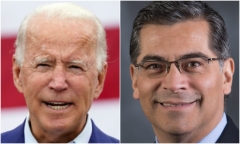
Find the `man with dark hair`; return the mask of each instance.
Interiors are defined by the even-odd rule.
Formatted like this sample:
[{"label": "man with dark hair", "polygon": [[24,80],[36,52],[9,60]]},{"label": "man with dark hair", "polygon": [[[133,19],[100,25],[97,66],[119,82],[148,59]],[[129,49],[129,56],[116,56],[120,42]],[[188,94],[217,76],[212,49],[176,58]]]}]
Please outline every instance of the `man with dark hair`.
[{"label": "man with dark hair", "polygon": [[234,62],[230,55],[230,48],[224,20],[218,13],[203,2],[175,2],[171,1],[167,2],[160,1],[151,3],[140,11],[134,21],[130,45],[131,66],[130,70],[132,81],[132,86],[134,91],[133,96],[135,99],[139,99],[143,110],[146,116],[151,123],[156,136],[156,142],[164,143],[189,142],[193,143],[198,142],[202,143],[207,142],[213,143],[218,142],[230,143],[229,142],[239,143],[239,131],[232,121],[230,117],[225,114],[224,109],[224,100],[231,91],[232,82],[234,70]]}]

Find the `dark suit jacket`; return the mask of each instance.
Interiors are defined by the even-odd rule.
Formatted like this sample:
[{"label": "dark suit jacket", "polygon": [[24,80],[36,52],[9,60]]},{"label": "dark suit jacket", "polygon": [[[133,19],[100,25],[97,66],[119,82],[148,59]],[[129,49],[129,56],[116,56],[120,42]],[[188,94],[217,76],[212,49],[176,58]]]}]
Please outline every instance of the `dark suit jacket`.
[{"label": "dark suit jacket", "polygon": [[[16,128],[12,130],[1,134],[1,142],[4,143],[23,143],[25,142],[24,135],[24,128],[25,120],[23,123]],[[94,123],[95,122],[91,121],[92,123],[92,133],[90,138],[89,143],[119,143],[119,140],[116,139],[112,137],[107,135],[100,130]]]},{"label": "dark suit jacket", "polygon": [[232,120],[228,115],[227,118],[227,124],[224,129],[222,133],[218,139],[216,143],[239,143],[239,130],[235,125]]}]

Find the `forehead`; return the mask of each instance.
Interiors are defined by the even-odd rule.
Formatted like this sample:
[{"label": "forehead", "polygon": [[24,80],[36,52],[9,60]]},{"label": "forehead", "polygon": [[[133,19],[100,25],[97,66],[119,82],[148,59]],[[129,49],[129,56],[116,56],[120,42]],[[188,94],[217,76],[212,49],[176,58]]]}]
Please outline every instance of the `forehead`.
[{"label": "forehead", "polygon": [[144,55],[150,54],[150,55],[154,54],[158,54],[164,57],[171,57],[171,56],[175,57],[183,55],[187,53],[194,53],[198,52],[209,53],[213,54],[212,53],[209,48],[209,26],[207,22],[202,20],[199,20],[195,21],[187,21],[178,23],[171,25],[165,25],[149,24],[143,27],[140,32],[140,42],[141,50],[140,57]]},{"label": "forehead", "polygon": [[55,18],[45,17],[41,15],[40,15],[30,19],[26,33],[26,44],[43,44],[48,43],[62,45],[70,45],[76,43],[87,44],[92,45],[96,45],[97,33],[96,27],[93,21],[89,20],[81,19],[65,19]]},{"label": "forehead", "polygon": [[96,26],[92,21],[88,20],[59,19],[48,18],[40,16],[32,18],[29,22],[29,26],[26,32],[26,51],[34,55],[38,55],[48,53],[55,54],[63,56],[66,55],[66,56],[79,54],[79,52],[85,54],[86,57],[94,53],[96,49],[97,39]]}]

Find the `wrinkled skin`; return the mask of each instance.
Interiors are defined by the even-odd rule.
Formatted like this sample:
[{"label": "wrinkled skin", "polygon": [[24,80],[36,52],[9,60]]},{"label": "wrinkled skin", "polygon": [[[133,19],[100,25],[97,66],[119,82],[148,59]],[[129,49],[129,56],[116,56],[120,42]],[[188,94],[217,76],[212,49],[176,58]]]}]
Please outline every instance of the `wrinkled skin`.
[{"label": "wrinkled skin", "polygon": [[[30,115],[31,131],[38,142],[59,142],[64,143],[72,141],[82,130],[86,122],[88,112],[94,99],[98,98],[102,90],[107,68],[107,64],[104,64],[103,70],[97,71],[95,55],[97,38],[95,26],[92,21],[84,20],[74,21],[78,23],[76,24],[71,21],[62,21],[58,19],[50,19],[39,17],[37,17],[30,21],[26,36],[26,46],[23,65],[21,66],[17,65],[15,56],[13,56],[13,66],[14,82],[19,92],[23,93]],[[71,104],[68,107],[60,110],[53,109],[45,103],[58,102]]]}]

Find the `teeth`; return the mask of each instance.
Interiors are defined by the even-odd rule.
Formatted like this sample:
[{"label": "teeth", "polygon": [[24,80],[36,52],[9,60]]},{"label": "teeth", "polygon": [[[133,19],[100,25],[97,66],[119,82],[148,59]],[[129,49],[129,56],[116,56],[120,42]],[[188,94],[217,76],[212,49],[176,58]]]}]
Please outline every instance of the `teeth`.
[{"label": "teeth", "polygon": [[66,108],[69,107],[70,104],[66,104],[68,105],[60,106],[55,106],[49,105],[47,106],[55,110],[61,110]]},{"label": "teeth", "polygon": [[60,102],[52,102],[49,104],[64,104],[66,103]]},{"label": "teeth", "polygon": [[177,104],[177,105],[166,103],[162,103],[163,106],[172,107],[176,107],[186,105],[189,103],[183,104]]},{"label": "teeth", "polygon": [[60,110],[68,108],[71,104],[70,103],[58,102],[45,102],[46,105],[50,108],[54,110]]}]

